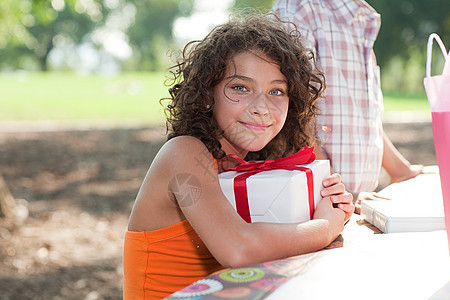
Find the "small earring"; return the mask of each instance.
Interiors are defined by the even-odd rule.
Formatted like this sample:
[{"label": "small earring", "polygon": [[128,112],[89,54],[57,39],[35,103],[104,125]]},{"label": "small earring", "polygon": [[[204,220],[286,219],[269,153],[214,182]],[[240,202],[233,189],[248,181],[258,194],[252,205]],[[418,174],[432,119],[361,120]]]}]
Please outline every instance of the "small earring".
[{"label": "small earring", "polygon": [[210,107],[210,105],[208,103],[206,106],[206,109],[209,109]]}]

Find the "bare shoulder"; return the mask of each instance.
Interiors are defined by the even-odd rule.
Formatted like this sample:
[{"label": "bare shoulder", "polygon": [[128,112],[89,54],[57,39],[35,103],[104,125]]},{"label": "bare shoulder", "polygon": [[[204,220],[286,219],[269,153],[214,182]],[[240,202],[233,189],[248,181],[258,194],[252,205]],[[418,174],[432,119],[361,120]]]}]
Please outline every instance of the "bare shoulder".
[{"label": "bare shoulder", "polygon": [[151,183],[153,189],[155,187],[155,183],[169,188],[169,192],[171,192],[171,184],[174,183],[174,179],[188,175],[197,177],[199,181],[205,181],[205,175],[217,182],[217,172],[211,154],[203,143],[197,138],[190,136],[181,136],[168,140],[160,150],[151,165],[144,184]]},{"label": "bare shoulder", "polygon": [[[163,146],[161,150],[163,151],[174,152],[181,152],[177,154],[182,154],[188,152],[194,151],[195,152],[209,152],[203,142],[198,139],[198,138],[190,136],[179,136],[174,138],[173,138],[166,142]],[[191,151],[186,151],[189,150]]]},{"label": "bare shoulder", "polygon": [[178,136],[166,142],[161,149],[156,158],[156,163],[160,162],[163,163],[167,173],[175,172],[179,172],[185,169],[191,171],[195,171],[191,168],[201,168],[205,166],[209,166],[213,161],[211,155],[203,142],[196,138],[191,136]]},{"label": "bare shoulder", "polygon": [[204,178],[200,178],[208,173],[210,178],[217,178],[217,172],[210,168],[213,161],[205,145],[198,138],[187,136],[180,136],[167,141],[161,148],[152,163],[142,184],[136,199],[129,222],[129,229],[135,231],[145,231],[163,228],[183,220],[185,217],[183,213],[180,209],[180,201],[186,201],[185,197],[181,196],[190,192],[180,189],[185,186],[183,183],[194,181],[194,185],[200,186]]}]

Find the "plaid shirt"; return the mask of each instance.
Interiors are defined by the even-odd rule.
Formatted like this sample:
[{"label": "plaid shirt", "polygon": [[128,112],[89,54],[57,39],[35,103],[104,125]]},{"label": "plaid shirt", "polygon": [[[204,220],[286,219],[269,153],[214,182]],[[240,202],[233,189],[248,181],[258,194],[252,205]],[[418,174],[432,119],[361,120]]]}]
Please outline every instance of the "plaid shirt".
[{"label": "plaid shirt", "polygon": [[376,188],[381,167],[383,147],[381,116],[383,108],[379,77],[379,68],[376,63],[373,47],[381,23],[379,14],[363,0],[278,0],[271,10],[283,19],[295,23],[304,39],[305,46],[313,51],[320,69],[324,72],[326,80],[326,90],[323,97],[318,103],[321,113],[317,121],[320,128],[325,127],[327,131],[320,137],[323,143],[322,150],[331,162],[333,169],[341,175],[348,190],[356,192],[365,191],[372,191]]}]

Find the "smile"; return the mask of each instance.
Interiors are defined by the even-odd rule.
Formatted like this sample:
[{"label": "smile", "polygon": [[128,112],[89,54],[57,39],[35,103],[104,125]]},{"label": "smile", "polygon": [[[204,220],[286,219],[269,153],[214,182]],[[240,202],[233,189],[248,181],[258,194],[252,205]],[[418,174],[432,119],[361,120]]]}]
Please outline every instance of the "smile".
[{"label": "smile", "polygon": [[263,131],[268,129],[271,125],[272,124],[267,125],[261,124],[247,123],[243,122],[239,122],[241,125],[249,129],[257,131]]}]

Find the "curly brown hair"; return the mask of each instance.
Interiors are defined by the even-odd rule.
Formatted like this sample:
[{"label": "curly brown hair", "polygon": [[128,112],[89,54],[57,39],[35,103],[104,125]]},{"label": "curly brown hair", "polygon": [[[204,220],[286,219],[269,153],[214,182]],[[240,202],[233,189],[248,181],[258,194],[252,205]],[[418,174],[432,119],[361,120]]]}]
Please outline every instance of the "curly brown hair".
[{"label": "curly brown hair", "polygon": [[214,87],[224,78],[227,65],[231,62],[235,55],[243,51],[259,51],[278,63],[280,70],[288,81],[289,108],[285,125],[276,137],[260,151],[247,154],[247,159],[262,159],[283,157],[298,151],[301,147],[314,145],[316,139],[315,118],[318,113],[316,102],[325,88],[324,76],[316,67],[313,54],[303,46],[300,40],[300,33],[296,30],[295,25],[281,21],[277,16],[269,14],[253,14],[244,18],[234,18],[222,25],[215,27],[202,41],[193,41],[187,44],[183,51],[181,60],[171,68],[174,84],[169,90],[171,102],[166,108],[167,120],[168,139],[178,136],[187,135],[199,138],[216,159],[224,158],[225,154],[219,141],[223,132],[218,126],[213,116],[213,108],[214,104],[213,91]]}]

